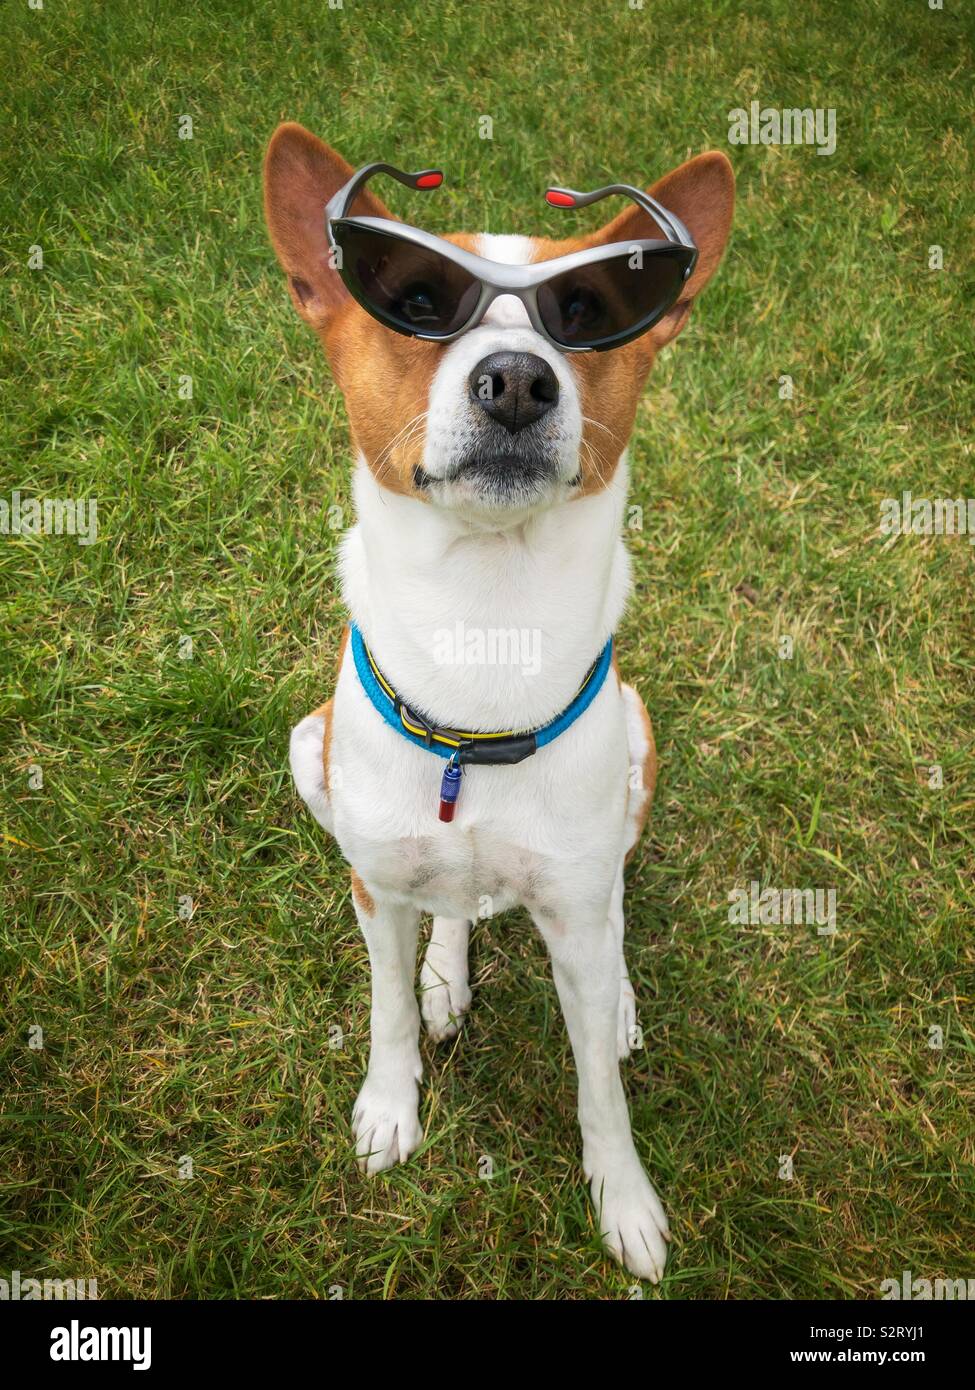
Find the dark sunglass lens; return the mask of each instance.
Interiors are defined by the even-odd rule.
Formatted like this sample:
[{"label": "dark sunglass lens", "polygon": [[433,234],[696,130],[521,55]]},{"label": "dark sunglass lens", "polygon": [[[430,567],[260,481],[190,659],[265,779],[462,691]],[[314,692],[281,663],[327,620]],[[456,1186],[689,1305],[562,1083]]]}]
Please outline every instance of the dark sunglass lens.
[{"label": "dark sunglass lens", "polygon": [[686,259],[680,252],[634,250],[557,275],[539,287],[537,297],[539,312],[546,329],[555,341],[567,347],[594,347],[609,343],[637,329],[648,327],[675,302],[683,282]]},{"label": "dark sunglass lens", "polygon": [[446,337],[462,328],[470,320],[480,295],[480,282],[450,260],[435,251],[381,231],[352,224],[339,224],[332,230],[342,255],[340,274],[352,294],[364,308],[390,327],[423,336]]}]

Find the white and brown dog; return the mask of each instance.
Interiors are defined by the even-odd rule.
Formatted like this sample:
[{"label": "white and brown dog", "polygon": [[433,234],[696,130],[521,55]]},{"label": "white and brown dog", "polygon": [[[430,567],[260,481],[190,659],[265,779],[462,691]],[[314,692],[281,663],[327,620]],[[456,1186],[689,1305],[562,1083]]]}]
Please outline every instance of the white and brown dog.
[{"label": "white and brown dog", "polygon": [[[322,211],[352,171],[334,151],[300,126],[286,123],[273,136],[265,162],[265,207],[271,237],[298,313],[319,335],[346,401],[357,458],[353,480],[357,522],[342,540],[341,575],[345,603],[389,689],[440,727],[475,731],[540,729],[566,709],[620,621],[630,584],[630,564],[620,535],[628,482],[626,447],[641,390],[657,351],[676,336],[722,256],[732,217],[735,184],[727,158],[713,151],[679,166],[650,191],[690,229],[700,256],[675,305],[650,331],[614,351],[566,354],[534,330],[519,299],[499,297],[476,328],[445,345],[393,333],[355,303],[332,266]],[[371,1174],[408,1158],[419,1143],[420,1018],[436,1040],[454,1035],[469,1005],[468,936],[472,919],[523,904],[547,945],[577,1067],[584,1165],[605,1246],[634,1274],[657,1281],[665,1268],[668,1221],[634,1146],[618,1061],[629,1052],[636,1008],[624,958],[623,867],[647,819],[657,774],[651,723],[639,694],[612,671],[580,717],[532,757],[506,765],[468,766],[453,822],[439,819],[438,794],[445,762],[382,719],[346,640],[332,699],[293,729],[290,760],[297,789],[319,823],[334,835],[352,868],[353,900],[372,966],[371,1055],[352,1118],[359,1164]],[[633,206],[594,235],[557,242],[520,236],[452,236],[452,243],[497,262],[535,262],[587,247],[657,234],[646,212]],[[540,660],[526,671],[523,650],[507,665],[444,659],[444,632],[539,634]],[[419,919],[434,916],[416,1003],[415,972]],[[471,386],[472,373],[490,356],[494,390],[488,403]],[[505,417],[505,399],[539,404],[527,422]],[[371,192],[362,192],[356,206],[373,217],[391,217]]]}]

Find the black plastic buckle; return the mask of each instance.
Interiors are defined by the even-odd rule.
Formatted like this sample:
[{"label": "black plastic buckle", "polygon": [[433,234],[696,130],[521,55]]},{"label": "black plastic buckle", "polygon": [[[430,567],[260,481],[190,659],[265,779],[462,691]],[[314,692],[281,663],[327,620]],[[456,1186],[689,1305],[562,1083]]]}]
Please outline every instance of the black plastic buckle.
[{"label": "black plastic buckle", "polygon": [[462,765],[487,765],[504,766],[516,764],[535,754],[537,747],[534,732],[523,735],[514,735],[502,739],[467,742],[461,745],[458,754],[458,759]]},{"label": "black plastic buckle", "polygon": [[396,711],[402,720],[403,712],[412,724],[418,725],[423,730],[424,744],[429,749],[432,745],[434,731],[424,718],[415,712],[397,696],[395,704]]}]

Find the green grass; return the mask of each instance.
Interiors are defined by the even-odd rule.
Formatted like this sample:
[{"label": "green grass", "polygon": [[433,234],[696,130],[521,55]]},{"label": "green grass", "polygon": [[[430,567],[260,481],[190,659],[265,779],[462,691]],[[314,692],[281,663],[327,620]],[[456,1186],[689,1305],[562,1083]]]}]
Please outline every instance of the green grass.
[{"label": "green grass", "polygon": [[[875,1296],[887,1276],[975,1276],[975,833],[975,551],[965,538],[880,537],[882,497],[972,495],[972,15],[960,0],[834,3],[626,0],[307,4],[266,0],[193,6],[47,3],[4,6],[2,448],[4,495],[98,498],[99,541],[1,536],[3,848],[0,1274],[97,1277],[102,1297],[313,1297],[624,1298],[634,1280],[601,1257],[579,1169],[573,1067],[543,950],[523,913],[478,925],[473,942],[475,1007],[457,1045],[425,1047],[425,1146],[410,1164],[367,1183],[350,1162],[349,1113],[366,1064],[368,973],[341,859],[296,799],[285,767],[289,726],[329,694],[342,616],[334,575],[337,505],[350,521],[348,426],[318,347],[293,314],[263,229],[258,171],[276,121],[300,119],[357,163],[381,156],[411,168],[442,161],[450,182],[422,210],[431,229],[556,232],[566,224],[538,196],[549,182],[651,181],[694,151],[725,147],[740,181],[732,248],[679,343],[660,359],[640,411],[633,453],[635,595],[620,635],[621,663],[653,714],[663,767],[651,830],[629,871],[629,958],[647,1045],[624,1068],[637,1138],[675,1227],[663,1298]],[[839,933],[728,924],[728,890],[748,882],[837,888]],[[770,106],[835,106],[838,150],[727,146],[728,111],[755,98]],[[927,270],[929,245],[944,246],[945,270]],[[794,1153],[795,1180],[778,1179],[781,1153]],[[778,659],[779,635],[795,636],[794,659]]]}]

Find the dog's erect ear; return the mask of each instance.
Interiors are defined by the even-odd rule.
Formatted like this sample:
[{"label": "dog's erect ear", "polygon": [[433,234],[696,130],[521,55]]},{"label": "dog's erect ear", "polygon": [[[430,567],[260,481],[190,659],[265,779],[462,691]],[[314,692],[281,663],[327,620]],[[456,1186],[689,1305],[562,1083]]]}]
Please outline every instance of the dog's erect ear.
[{"label": "dog's erect ear", "polygon": [[[699,257],[693,273],[682,289],[678,302],[650,332],[649,336],[657,348],[671,341],[685,325],[694,299],[707,283],[718,266],[728,238],[734,209],[735,183],[731,164],[723,152],[711,151],[691,159],[659,180],[648,192],[666,209],[676,214],[689,230],[699,250]],[[601,231],[597,240],[603,243],[661,237],[666,236],[648,214],[633,205]]]},{"label": "dog's erect ear", "polygon": [[[301,125],[288,123],[280,125],[270,141],[264,164],[264,197],[266,221],[275,252],[287,275],[290,293],[297,311],[312,328],[322,328],[336,309],[349,302],[351,298],[329,260],[329,248],[325,231],[324,208],[336,191],[351,177],[353,170],[337,153]],[[388,218],[393,215],[367,189],[356,196],[352,210],[357,214]]]}]

